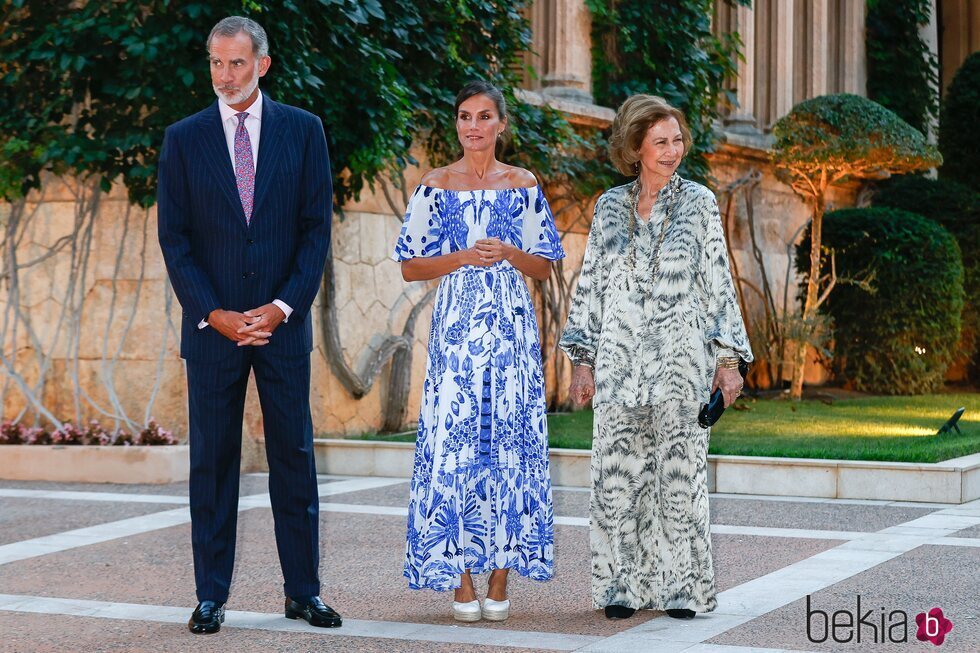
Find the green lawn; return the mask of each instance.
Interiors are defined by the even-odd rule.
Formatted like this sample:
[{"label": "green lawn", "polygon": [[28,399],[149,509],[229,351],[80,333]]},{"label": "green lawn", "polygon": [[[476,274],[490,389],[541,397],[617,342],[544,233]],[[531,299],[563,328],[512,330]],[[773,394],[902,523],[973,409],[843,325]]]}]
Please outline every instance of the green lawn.
[{"label": "green lawn", "polygon": [[[789,400],[739,400],[736,411],[730,408],[712,430],[709,452],[713,454],[919,462],[936,462],[980,451],[980,394],[941,394],[913,397],[876,397],[838,400],[829,405],[817,400],[809,400],[797,403]],[[551,447],[587,448],[591,446],[591,410],[578,413],[552,416],[549,422]],[[967,408],[959,423],[962,434],[934,435],[941,425],[960,405]]]},{"label": "green lawn", "polygon": [[[730,408],[712,430],[710,452],[714,454],[919,462],[935,462],[973,453],[980,452],[980,394],[943,394],[912,397],[874,397],[838,400],[829,405],[817,400],[809,400],[798,403],[783,399],[739,400],[737,409]],[[549,416],[549,435],[551,448],[591,448],[592,411]],[[959,423],[963,434],[934,435],[941,425],[960,405],[967,408]],[[396,436],[363,436],[368,439],[381,439],[389,441],[414,441],[414,433]]]}]

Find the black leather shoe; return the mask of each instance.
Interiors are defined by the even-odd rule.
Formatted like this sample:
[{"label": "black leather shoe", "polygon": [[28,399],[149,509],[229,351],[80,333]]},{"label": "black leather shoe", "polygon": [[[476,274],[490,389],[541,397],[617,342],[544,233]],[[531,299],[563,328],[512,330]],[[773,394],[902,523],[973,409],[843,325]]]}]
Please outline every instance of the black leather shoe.
[{"label": "black leather shoe", "polygon": [[286,598],[285,603],[285,617],[291,619],[305,619],[311,626],[327,628],[336,628],[342,626],[342,618],[338,613],[328,606],[317,596],[296,599]]},{"label": "black leather shoe", "polygon": [[683,619],[687,620],[694,619],[696,612],[692,610],[686,609],[667,609],[666,612],[668,616],[677,619]]},{"label": "black leather shoe", "polygon": [[191,632],[197,634],[210,634],[218,632],[225,618],[223,603],[209,600],[205,600],[200,602],[194,611],[188,623],[188,627]]},{"label": "black leather shoe", "polygon": [[604,608],[605,616],[609,619],[626,619],[632,617],[636,611],[635,609],[620,605],[609,605]]}]

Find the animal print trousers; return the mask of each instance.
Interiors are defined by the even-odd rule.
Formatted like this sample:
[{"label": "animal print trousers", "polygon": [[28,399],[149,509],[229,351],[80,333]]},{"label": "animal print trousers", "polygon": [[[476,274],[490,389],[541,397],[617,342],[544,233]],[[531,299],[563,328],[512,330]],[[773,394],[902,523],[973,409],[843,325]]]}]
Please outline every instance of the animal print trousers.
[{"label": "animal print trousers", "polygon": [[707,478],[707,454],[709,431],[697,425],[698,403],[686,401],[668,400],[653,406],[631,407],[604,405],[596,406],[591,471],[592,480],[590,541],[592,556],[592,606],[622,605],[636,609],[689,609],[698,612],[711,612],[717,605],[710,541]]}]

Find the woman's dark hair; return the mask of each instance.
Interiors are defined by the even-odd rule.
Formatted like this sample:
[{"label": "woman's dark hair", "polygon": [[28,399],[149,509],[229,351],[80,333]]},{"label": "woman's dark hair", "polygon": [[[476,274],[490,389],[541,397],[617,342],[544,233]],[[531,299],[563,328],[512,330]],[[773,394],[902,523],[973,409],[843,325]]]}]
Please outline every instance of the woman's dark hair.
[{"label": "woman's dark hair", "polygon": [[508,117],[506,102],[502,92],[492,84],[486,81],[481,80],[477,80],[468,83],[460,90],[456,97],[454,107],[454,119],[458,114],[460,105],[469,98],[479,95],[485,95],[491,99],[494,103],[499,115],[502,120]]}]

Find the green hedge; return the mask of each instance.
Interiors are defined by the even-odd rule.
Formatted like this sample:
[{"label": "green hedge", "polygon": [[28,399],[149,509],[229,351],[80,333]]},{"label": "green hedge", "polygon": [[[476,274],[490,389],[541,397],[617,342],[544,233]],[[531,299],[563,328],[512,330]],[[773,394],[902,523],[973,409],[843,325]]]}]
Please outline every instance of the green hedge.
[{"label": "green hedge", "polygon": [[943,179],[933,179],[916,176],[901,176],[887,180],[881,184],[872,202],[876,206],[895,208],[918,214],[935,221],[942,225],[956,237],[961,251],[964,270],[964,306],[962,314],[962,336],[957,359],[969,363],[971,379],[980,378],[980,360],[977,355],[980,344],[980,194],[958,183]]},{"label": "green hedge", "polygon": [[[872,201],[875,206],[895,208],[921,215],[940,223],[958,237],[965,236],[976,237],[980,232],[980,193],[954,181],[913,175],[894,177],[879,183]],[[976,258],[979,253],[965,251],[966,244],[961,242],[965,262],[968,254]]]},{"label": "green hedge", "polygon": [[[824,215],[823,240],[826,258],[834,250],[838,284],[821,310],[830,315],[834,323],[834,369],[836,376],[858,390],[882,394],[921,394],[940,388],[957,349],[963,300],[963,269],[959,249],[953,236],[938,223],[907,211],[885,208],[839,210]],[[804,274],[808,271],[809,233],[797,249],[797,269]]]},{"label": "green hedge", "polygon": [[976,128],[980,121],[980,51],[969,56],[956,73],[947,91],[940,114],[939,147],[945,162],[939,172],[942,178],[956,181],[974,189],[980,189],[980,131]]}]

